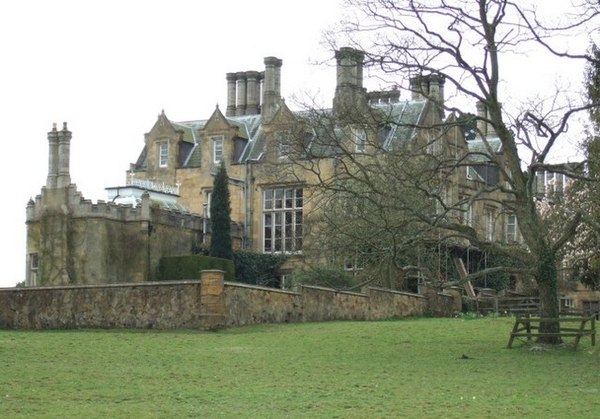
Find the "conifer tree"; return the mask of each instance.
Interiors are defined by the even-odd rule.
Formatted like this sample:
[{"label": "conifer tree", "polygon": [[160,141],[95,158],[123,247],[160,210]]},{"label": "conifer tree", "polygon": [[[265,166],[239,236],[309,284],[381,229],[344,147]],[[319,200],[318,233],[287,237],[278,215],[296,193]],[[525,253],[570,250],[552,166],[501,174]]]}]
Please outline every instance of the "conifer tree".
[{"label": "conifer tree", "polygon": [[228,177],[226,169],[223,162],[222,162],[214,181],[210,205],[210,215],[212,228],[210,248],[210,256],[228,259],[232,259],[233,255],[231,233],[231,219],[230,196],[228,188]]}]

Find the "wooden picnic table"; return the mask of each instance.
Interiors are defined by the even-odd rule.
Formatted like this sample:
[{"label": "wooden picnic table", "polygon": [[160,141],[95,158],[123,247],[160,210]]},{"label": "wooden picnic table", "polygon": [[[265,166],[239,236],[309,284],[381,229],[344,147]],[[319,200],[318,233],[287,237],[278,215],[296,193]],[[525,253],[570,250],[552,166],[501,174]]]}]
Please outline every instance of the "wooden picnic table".
[{"label": "wooden picnic table", "polygon": [[[510,337],[507,348],[511,348],[515,338],[526,337],[528,341],[535,337],[548,337],[552,336],[565,337],[575,337],[574,345],[574,349],[576,349],[581,338],[590,335],[592,346],[595,345],[596,330],[595,325],[595,317],[585,315],[554,318],[532,317],[528,315],[517,316]],[[560,332],[540,332],[540,323],[547,322],[553,322],[558,321],[560,325]],[[563,327],[563,323],[571,324],[575,323],[575,327]]]}]

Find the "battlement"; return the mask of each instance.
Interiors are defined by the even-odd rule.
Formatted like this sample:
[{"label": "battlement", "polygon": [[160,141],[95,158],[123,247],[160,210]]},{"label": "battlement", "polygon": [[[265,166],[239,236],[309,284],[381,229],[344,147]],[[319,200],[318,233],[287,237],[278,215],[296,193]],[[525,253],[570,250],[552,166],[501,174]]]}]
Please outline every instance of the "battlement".
[{"label": "battlement", "polygon": [[92,219],[102,219],[119,222],[135,222],[150,221],[175,227],[184,228],[201,231],[203,227],[203,220],[202,216],[184,211],[177,208],[167,208],[160,202],[152,200],[149,195],[143,196],[138,205],[126,204],[120,204],[110,201],[99,200],[95,203],[89,199],[85,199],[73,183],[68,188],[60,189],[54,189],[42,188],[41,194],[36,196],[34,200],[30,200],[27,206],[27,212],[26,223],[32,223],[41,220],[45,214],[60,213],[68,216],[73,219],[87,218]]}]

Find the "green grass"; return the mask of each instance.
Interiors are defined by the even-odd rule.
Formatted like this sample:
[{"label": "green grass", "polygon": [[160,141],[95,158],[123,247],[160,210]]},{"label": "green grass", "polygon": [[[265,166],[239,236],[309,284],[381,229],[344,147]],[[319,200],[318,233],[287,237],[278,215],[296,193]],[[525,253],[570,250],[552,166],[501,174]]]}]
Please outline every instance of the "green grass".
[{"label": "green grass", "polygon": [[0,417],[217,417],[296,418],[300,417],[349,418],[422,417],[441,418],[553,417],[590,418],[600,412],[600,351],[585,338],[576,351],[567,348],[536,351],[518,343],[514,349],[505,349],[513,320],[500,318],[478,319],[426,319],[372,322],[342,322],[253,326],[215,332],[181,331],[0,331]]}]

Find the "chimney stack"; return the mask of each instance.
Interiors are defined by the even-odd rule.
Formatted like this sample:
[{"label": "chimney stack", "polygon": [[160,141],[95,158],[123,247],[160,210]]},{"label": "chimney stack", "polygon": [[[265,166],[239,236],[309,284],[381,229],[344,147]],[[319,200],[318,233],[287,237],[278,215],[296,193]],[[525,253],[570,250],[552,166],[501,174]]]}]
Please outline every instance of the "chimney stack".
[{"label": "chimney stack", "polygon": [[273,116],[277,108],[277,106],[281,98],[281,93],[280,89],[281,85],[281,74],[282,60],[275,57],[264,57],[265,71],[263,85],[263,102],[261,110],[263,117],[267,118],[267,119]]},{"label": "chimney stack", "polygon": [[247,83],[246,74],[247,73],[243,72],[236,73],[237,87],[237,98],[236,113],[235,111],[236,116],[246,115]]},{"label": "chimney stack", "polygon": [[366,103],[366,93],[363,87],[363,74],[364,52],[348,47],[343,47],[335,53],[337,69],[336,76],[336,88],[333,103],[334,113],[343,114],[354,113],[361,109],[361,105]]},{"label": "chimney stack", "polygon": [[227,101],[226,116],[235,116],[236,108],[236,73],[226,73],[227,87]]},{"label": "chimney stack", "polygon": [[487,136],[487,108],[485,104],[481,101],[477,101],[476,105],[477,113],[477,129],[482,136]]},{"label": "chimney stack", "polygon": [[47,135],[48,140],[49,144],[49,155],[48,172],[46,188],[53,189],[57,187],[58,171],[58,133],[56,123],[53,123],[52,129]]},{"label": "chimney stack", "polygon": [[65,188],[69,187],[71,183],[70,174],[70,141],[72,137],[72,133],[67,128],[67,123],[64,121],[62,130],[58,132],[58,176],[56,184],[56,188]]},{"label": "chimney stack", "polygon": [[483,102],[479,101],[476,103],[477,113],[477,128],[479,132],[480,132],[482,136],[495,136],[496,132],[495,127],[491,124],[490,119],[490,115],[486,105]]},{"label": "chimney stack", "polygon": [[247,90],[246,107],[246,114],[251,115],[258,114],[260,106],[260,89],[261,73],[257,71],[246,71],[246,86]]}]

